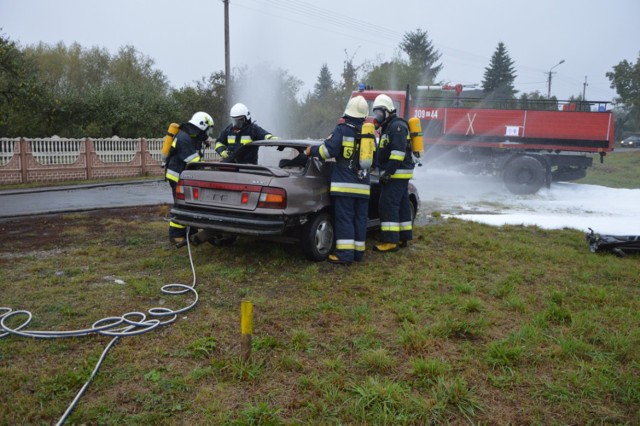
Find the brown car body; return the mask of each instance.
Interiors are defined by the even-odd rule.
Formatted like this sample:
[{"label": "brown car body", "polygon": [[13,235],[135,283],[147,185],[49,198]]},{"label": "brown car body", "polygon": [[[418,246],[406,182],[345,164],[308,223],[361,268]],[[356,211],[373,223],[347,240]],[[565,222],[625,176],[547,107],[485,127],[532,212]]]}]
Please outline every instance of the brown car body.
[{"label": "brown car body", "polygon": [[[306,257],[316,261],[324,260],[333,248],[334,241],[332,200],[329,193],[331,169],[335,163],[307,157],[303,152],[308,145],[320,145],[323,141],[307,140],[272,140],[253,142],[240,149],[258,149],[258,165],[223,162],[208,162],[192,163],[181,173],[175,206],[171,211],[175,221],[183,225],[205,230],[211,244],[221,245],[231,243],[239,236],[249,236],[299,244]],[[378,199],[379,195],[379,183],[376,175],[372,175],[368,227],[372,229],[379,227]],[[419,205],[419,196],[414,186],[410,185],[409,192],[415,218]]]}]

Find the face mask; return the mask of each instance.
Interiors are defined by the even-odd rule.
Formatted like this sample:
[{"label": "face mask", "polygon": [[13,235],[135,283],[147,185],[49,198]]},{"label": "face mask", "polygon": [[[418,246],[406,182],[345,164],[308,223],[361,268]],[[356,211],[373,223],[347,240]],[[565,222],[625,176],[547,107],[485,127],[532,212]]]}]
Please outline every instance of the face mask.
[{"label": "face mask", "polygon": [[232,117],[232,123],[234,128],[236,129],[240,129],[244,123],[244,117]]},{"label": "face mask", "polygon": [[377,109],[373,111],[374,124],[375,123],[377,123],[377,127],[378,126],[383,123],[386,118],[386,112],[380,109]]}]

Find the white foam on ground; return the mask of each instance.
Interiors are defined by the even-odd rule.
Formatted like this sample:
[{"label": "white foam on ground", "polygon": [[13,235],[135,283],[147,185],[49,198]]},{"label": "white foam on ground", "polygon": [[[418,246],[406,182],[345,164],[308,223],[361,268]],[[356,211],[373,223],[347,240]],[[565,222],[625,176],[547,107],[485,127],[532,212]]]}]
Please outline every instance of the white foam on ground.
[{"label": "white foam on ground", "polygon": [[640,235],[640,189],[619,189],[600,186],[561,182],[552,184],[550,189],[543,188],[538,193],[530,195],[514,195],[508,192],[498,177],[465,175],[459,172],[422,166],[416,168],[412,182],[418,189],[421,200],[421,210],[427,214],[436,211],[462,219],[498,226],[506,224],[536,225],[546,229],[556,229],[569,228],[587,232],[589,227],[601,234],[624,235]]}]

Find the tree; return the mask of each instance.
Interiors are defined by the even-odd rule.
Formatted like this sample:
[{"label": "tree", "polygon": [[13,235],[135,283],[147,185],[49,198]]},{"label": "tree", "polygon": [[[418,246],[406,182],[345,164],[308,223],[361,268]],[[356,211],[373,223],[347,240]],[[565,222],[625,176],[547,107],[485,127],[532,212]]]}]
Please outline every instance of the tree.
[{"label": "tree", "polygon": [[516,77],[514,66],[514,62],[510,57],[503,42],[499,42],[497,47],[491,59],[489,66],[485,68],[484,78],[482,82],[483,90],[488,97],[494,99],[513,99],[517,92],[514,87],[513,83]]},{"label": "tree", "polygon": [[295,120],[294,134],[299,137],[320,138],[324,138],[332,130],[343,111],[346,101],[342,101],[342,92],[337,89],[337,85],[333,80],[326,64],[322,65],[313,92],[308,94],[303,101]]},{"label": "tree", "polygon": [[349,56],[347,51],[345,48],[345,54],[346,58],[343,64],[343,70],[341,74],[342,82],[339,89],[341,93],[341,99],[349,99],[351,92],[357,88],[358,84],[358,75],[359,71],[362,67],[362,64],[356,67],[353,62],[353,60],[355,53],[351,56]]},{"label": "tree", "polygon": [[436,65],[436,62],[440,59],[441,55],[435,48],[429,39],[427,31],[418,29],[404,34],[400,47],[409,57],[409,64],[414,71],[418,72],[425,81],[429,84],[435,80],[438,73],[442,70],[443,65]]},{"label": "tree", "polygon": [[625,59],[613,67],[613,71],[605,73],[611,83],[610,87],[615,89],[618,96],[617,100],[618,106],[622,111],[620,124],[621,130],[632,131],[636,131],[640,130],[640,54],[634,65]]},{"label": "tree", "polygon": [[25,49],[25,55],[37,64],[38,78],[43,84],[43,99],[39,106],[44,137],[55,134],[66,137],[109,137],[116,135],[123,137],[138,137],[148,135],[163,134],[170,108],[169,87],[167,80],[161,71],[154,69],[154,61],[139,52],[131,46],[124,46],[113,56],[105,49],[95,47],[87,50],[77,43],[67,46],[61,42],[53,46],[42,43]]},{"label": "tree", "polygon": [[221,129],[225,127],[229,119],[229,113],[224,102],[226,95],[226,79],[223,71],[219,71],[211,74],[207,79],[203,77],[200,81],[196,81],[194,86],[187,85],[178,90],[173,90],[170,97],[173,101],[172,113],[172,117],[167,117],[167,124],[170,122],[187,122],[196,111],[204,111],[211,115],[214,121],[214,129]]},{"label": "tree", "polygon": [[313,96],[319,101],[325,101],[330,99],[335,93],[335,84],[332,78],[331,72],[325,62],[322,66],[314,88]]},{"label": "tree", "polygon": [[366,77],[367,84],[379,89],[398,90],[404,90],[407,85],[414,88],[419,85],[430,85],[434,83],[443,66],[436,64],[441,55],[428,39],[427,31],[418,30],[406,33],[399,47],[408,56],[408,60],[398,55],[393,60],[380,63],[369,67]]},{"label": "tree", "polygon": [[43,87],[38,78],[37,65],[30,60],[18,47],[14,42],[0,35],[0,137],[15,137],[29,135],[29,132],[34,132],[39,135],[38,125],[42,120],[39,114],[39,107],[44,95]]},{"label": "tree", "polygon": [[526,93],[522,93],[518,99],[517,105],[517,109],[528,110],[543,110],[558,111],[558,99],[554,96],[548,98],[543,94],[537,90],[532,92]]}]

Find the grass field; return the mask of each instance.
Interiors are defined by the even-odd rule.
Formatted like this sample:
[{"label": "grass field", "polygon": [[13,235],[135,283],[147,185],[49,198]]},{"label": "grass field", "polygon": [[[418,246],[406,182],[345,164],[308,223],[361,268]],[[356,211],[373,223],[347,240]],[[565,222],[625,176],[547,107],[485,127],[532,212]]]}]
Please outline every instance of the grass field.
[{"label": "grass field", "polygon": [[626,148],[620,148],[606,155],[603,163],[600,163],[599,157],[594,157],[594,162],[592,167],[588,169],[586,177],[577,181],[577,183],[594,184],[617,188],[640,188],[640,151],[630,151]]},{"label": "grass field", "polygon": [[[195,308],[179,316],[176,322],[144,334],[120,339],[69,420],[69,424],[503,424],[638,424],[640,420],[640,288],[640,257],[589,253],[583,234],[570,230],[548,231],[533,227],[507,226],[498,228],[461,221],[436,219],[417,229],[413,246],[393,254],[367,253],[365,263],[349,267],[307,262],[294,247],[244,239],[225,249],[206,245],[193,248],[199,300]],[[86,328],[101,318],[159,307],[178,309],[193,301],[193,297],[161,294],[160,287],[169,283],[191,284],[192,276],[186,249],[176,250],[166,244],[166,225],[157,207],[102,215],[95,213],[54,216],[30,227],[2,224],[2,232],[15,242],[0,247],[0,306],[32,311],[33,319],[27,330],[68,330]],[[11,335],[0,340],[0,424],[50,424],[60,417],[89,376],[110,337],[95,335],[45,341]],[[240,301],[249,299],[254,305],[253,353],[248,363],[240,359]],[[8,321],[18,327],[18,317]]]},{"label": "grass field", "polygon": [[[321,424],[640,424],[640,255],[619,258],[607,253],[590,253],[583,234],[573,230],[551,230],[518,226],[494,227],[441,217],[434,214],[427,225],[416,228],[414,244],[398,253],[384,254],[367,251],[365,263],[349,267],[307,262],[295,247],[242,238],[230,247],[197,246],[192,248],[199,300],[194,308],[179,315],[175,322],[140,335],[120,338],[69,419],[68,424],[142,425],[155,424],[225,424],[246,425]],[[177,310],[194,302],[194,296],[162,294],[161,286],[171,283],[193,284],[187,249],[176,250],[166,243],[166,206],[64,215],[0,223],[4,244],[0,245],[0,307],[30,311],[34,318],[23,331],[85,329],[100,319],[160,307]],[[0,424],[55,424],[88,378],[111,337],[93,334],[88,336],[45,340],[11,335],[0,338]],[[579,182],[640,189],[640,152],[613,153]],[[252,353],[249,362],[241,361],[240,302],[244,299],[254,303]],[[27,315],[10,317],[5,324],[18,329]]]}]

